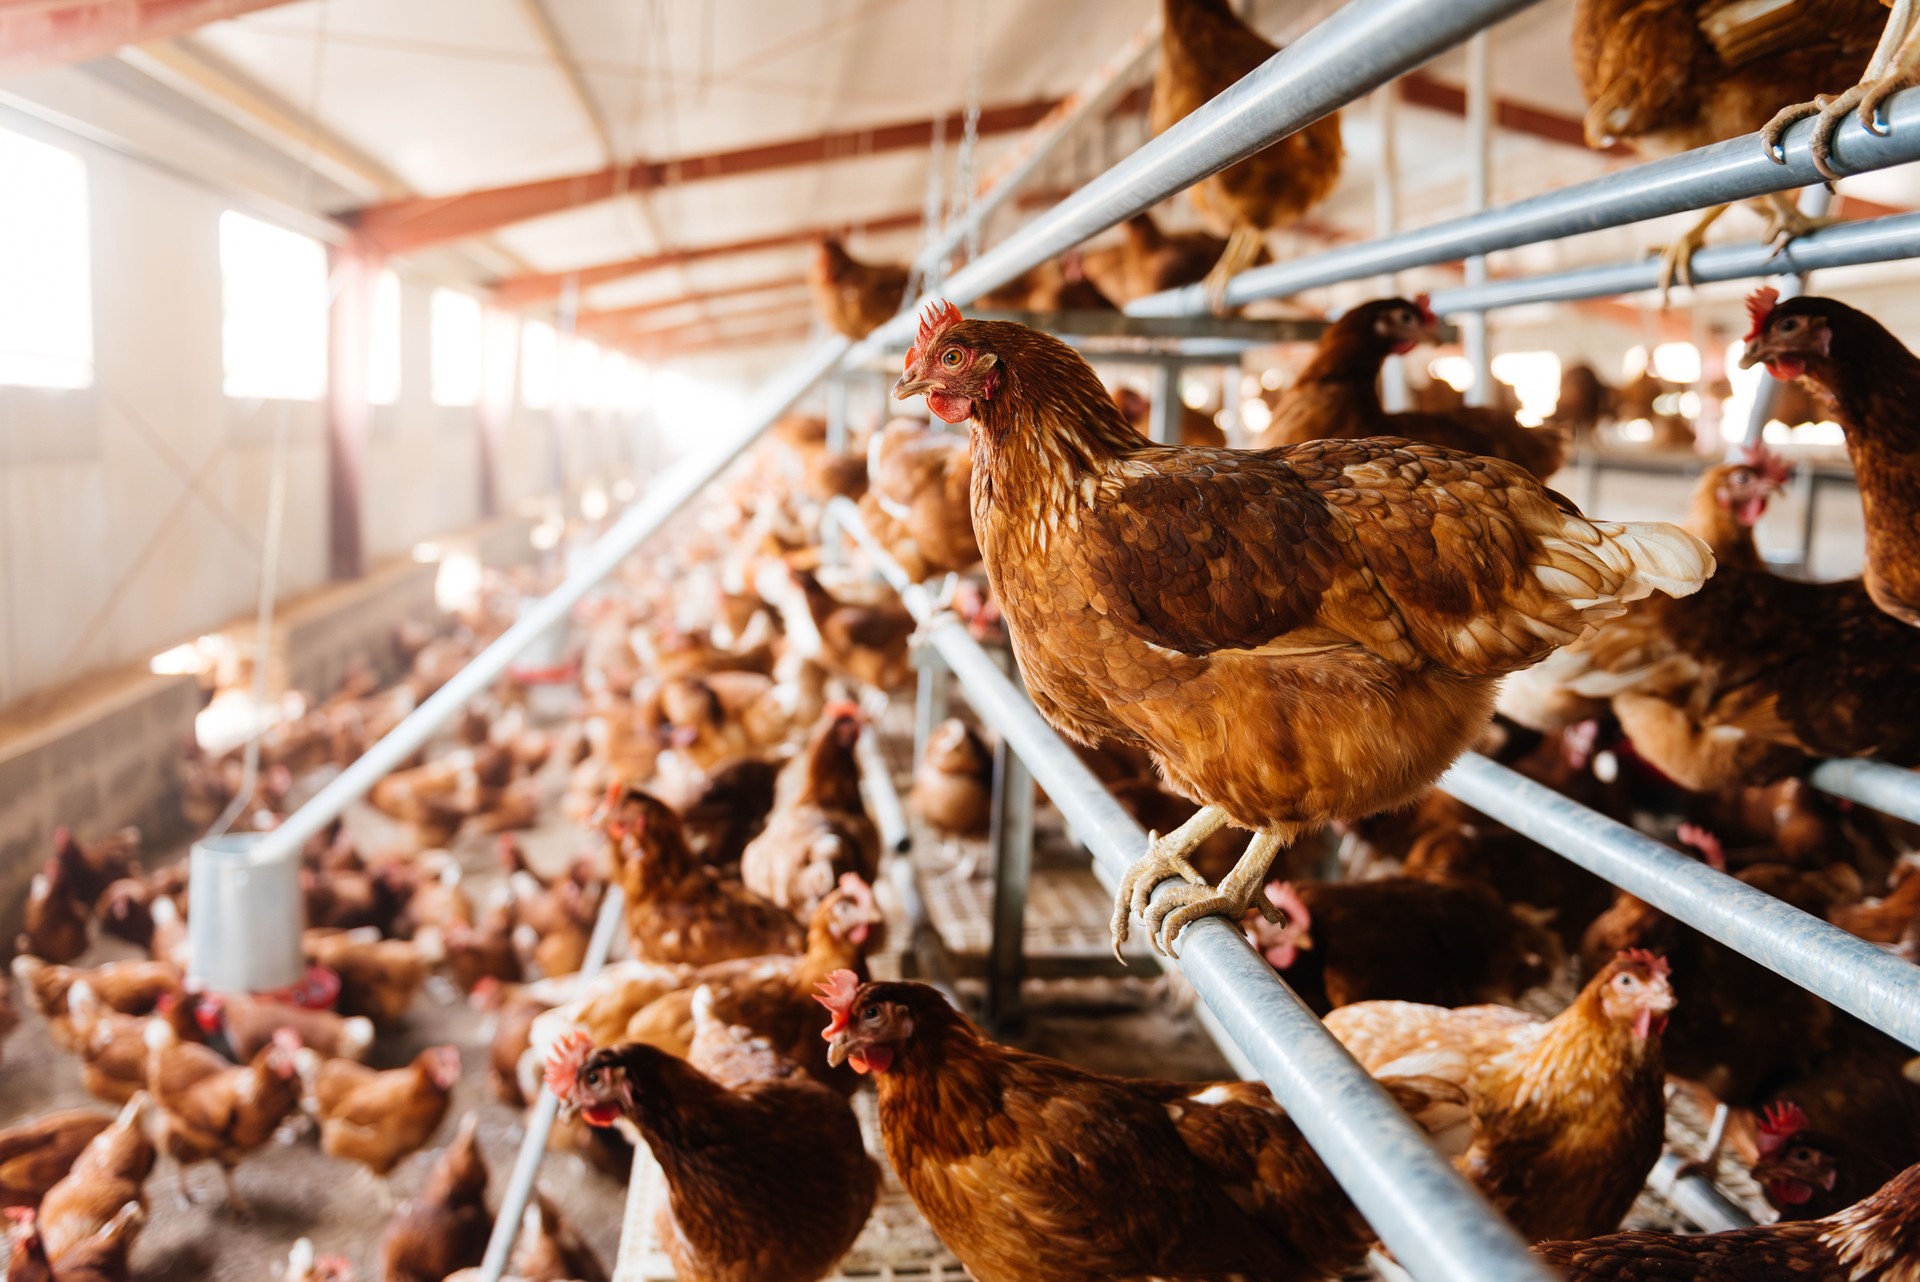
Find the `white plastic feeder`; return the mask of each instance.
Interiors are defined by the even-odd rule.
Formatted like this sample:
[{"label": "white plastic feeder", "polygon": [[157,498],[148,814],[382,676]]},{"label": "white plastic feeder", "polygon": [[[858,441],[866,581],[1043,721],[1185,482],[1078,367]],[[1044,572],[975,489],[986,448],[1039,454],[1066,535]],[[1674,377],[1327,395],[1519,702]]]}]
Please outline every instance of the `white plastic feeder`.
[{"label": "white plastic feeder", "polygon": [[190,980],[214,992],[261,992],[288,988],[300,982],[305,972],[302,944],[304,913],[297,851],[280,860],[260,861],[254,855],[265,833],[229,833],[199,841],[190,850]]}]

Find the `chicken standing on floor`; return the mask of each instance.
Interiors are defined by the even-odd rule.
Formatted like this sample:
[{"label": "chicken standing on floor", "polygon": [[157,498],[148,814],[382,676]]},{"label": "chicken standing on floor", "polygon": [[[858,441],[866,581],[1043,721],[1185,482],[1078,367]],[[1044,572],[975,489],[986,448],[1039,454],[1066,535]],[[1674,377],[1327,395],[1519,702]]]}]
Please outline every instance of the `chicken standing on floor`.
[{"label": "chicken standing on floor", "polygon": [[[1327,198],[1339,180],[1344,155],[1338,113],[1329,114],[1188,189],[1189,200],[1209,232],[1228,237],[1228,244],[1205,282],[1217,308],[1228,278],[1254,264],[1262,250],[1264,234],[1287,225]],[[1235,15],[1227,0],[1165,0],[1162,50],[1150,104],[1153,133],[1160,135],[1273,57],[1279,51]]]},{"label": "chicken standing on floor", "polygon": [[[949,304],[928,309],[894,395],[922,396],[944,421],[973,420],[973,505],[985,562],[1033,701],[1052,724],[1082,744],[1112,739],[1149,750],[1171,786],[1204,806],[1189,823],[1153,845],[1123,881],[1112,926],[1117,948],[1127,935],[1129,906],[1169,941],[1200,915],[1239,917],[1257,901],[1276,853],[1302,831],[1413,802],[1484,729],[1500,676],[1535,663],[1642,595],[1695,592],[1713,568],[1706,546],[1672,525],[1593,522],[1512,464],[1394,440],[1328,440],[1269,452],[1154,446],[1127,424],[1089,365],[1060,340],[1016,324],[966,320]],[[1215,889],[1190,866],[1185,853],[1229,822],[1257,834],[1233,872]],[[1156,883],[1176,875],[1188,883],[1151,901]]]},{"label": "chicken standing on floor", "polygon": [[555,1046],[545,1071],[549,1090],[598,1128],[624,1117],[641,1130],[664,1171],[669,1194],[657,1212],[656,1231],[678,1277],[693,1282],[810,1282],[826,1275],[852,1245],[872,1210],[879,1176],[864,1147],[858,1122],[848,1102],[743,1030],[714,1019],[702,989],[692,1008],[698,1030],[687,1061],[640,1043],[596,1050],[578,1033]]},{"label": "chicken standing on floor", "polygon": [[485,1203],[489,1173],[477,1141],[477,1118],[470,1112],[462,1120],[454,1140],[438,1158],[422,1190],[400,1206],[386,1228],[380,1243],[382,1282],[438,1282],[461,1269],[481,1264],[494,1220]]},{"label": "chicken standing on floor", "polygon": [[[819,1000],[830,1013],[830,1058],[874,1077],[882,1136],[895,1171],[937,1234],[980,1282],[1073,1282],[1160,1277],[1202,1282],[1239,1278],[1269,1282],[1336,1276],[1363,1258],[1374,1235],[1263,1084],[1243,1082],[1180,1082],[1107,1076],[994,1043],[953,1009],[936,989],[917,983],[862,983],[843,970],[820,989]],[[1412,1079],[1386,1083],[1400,1104],[1430,1128],[1456,1123],[1464,1096],[1448,1083]]]}]

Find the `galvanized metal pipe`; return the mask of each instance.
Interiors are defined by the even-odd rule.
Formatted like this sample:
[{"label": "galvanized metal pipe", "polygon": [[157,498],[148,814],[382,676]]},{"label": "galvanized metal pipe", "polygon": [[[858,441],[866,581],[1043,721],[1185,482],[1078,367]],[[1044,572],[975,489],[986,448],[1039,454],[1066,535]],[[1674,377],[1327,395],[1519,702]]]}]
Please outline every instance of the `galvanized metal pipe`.
[{"label": "galvanized metal pipe", "polygon": [[1920,823],[1920,773],[1882,762],[1864,759],[1830,759],[1816,766],[1809,777],[1815,787],[1834,796],[1842,797],[1907,822]]},{"label": "galvanized metal pipe", "polygon": [[[561,1101],[543,1086],[531,1112],[524,1137],[502,1198],[479,1270],[481,1282],[499,1282],[522,1226],[522,1217],[529,1202]],[[607,960],[616,932],[624,920],[624,892],[618,884],[608,885],[577,978],[583,984],[599,973]]]},{"label": "galvanized metal pipe", "polygon": [[[1920,257],[1920,212],[1839,224],[1801,237],[1781,247],[1760,243],[1706,247],[1692,258],[1692,274],[1697,284],[1753,278]],[[1542,303],[1573,301],[1650,291],[1658,287],[1659,261],[1645,257],[1630,261],[1563,272],[1490,281],[1486,284],[1434,291],[1430,303],[1438,314],[1455,315]]]},{"label": "galvanized metal pipe", "polygon": [[863,729],[855,744],[855,754],[868,804],[884,848],[893,851],[906,851],[911,843],[911,832],[891,770],[878,744],[875,730],[870,726]]},{"label": "galvanized metal pipe", "polygon": [[[1191,925],[1181,937],[1180,967],[1231,1042],[1240,1048],[1386,1245],[1421,1282],[1504,1282],[1508,1279],[1542,1282],[1549,1276],[1508,1225],[1433,1149],[1417,1128],[1253,949],[1235,925],[1210,917]],[[973,709],[1013,747],[1094,857],[1095,872],[1110,891],[1145,848],[1146,834],[954,616],[939,617],[931,595],[910,581],[867,531],[854,504],[837,498],[840,527],[858,542],[926,628],[925,642],[938,650],[963,686]]]},{"label": "galvanized metal pipe", "polygon": [[1916,1049],[1920,1049],[1920,967],[1687,856],[1484,757],[1469,753],[1441,779],[1441,789],[1663,911]]},{"label": "galvanized metal pipe", "polygon": [[[1489,205],[1492,147],[1491,34],[1482,30],[1466,46],[1466,102],[1465,129],[1468,146],[1467,209],[1471,214],[1484,211]],[[1460,325],[1461,338],[1473,379],[1464,396],[1465,404],[1475,407],[1491,406],[1494,397],[1488,327],[1485,313],[1469,314]],[[1463,265],[1467,285],[1485,284],[1489,272],[1485,255],[1470,256]]]},{"label": "galvanized metal pipe", "polygon": [[[1499,21],[1530,6],[1538,0],[1352,0],[1229,89],[1028,224],[945,282],[942,295],[962,305],[1005,283],[1037,263],[1058,254],[1324,116]],[[864,341],[856,360],[911,337],[922,300]],[[1206,311],[1204,302],[1186,311]]]},{"label": "galvanized metal pipe", "polygon": [[[1809,145],[1814,121],[1797,123],[1785,138],[1786,164],[1778,164],[1767,156],[1757,135],[1747,135],[1422,229],[1249,270],[1227,283],[1226,302],[1235,306],[1259,299],[1290,296],[1307,289],[1519,247],[1823,182],[1813,165]],[[1906,90],[1885,105],[1892,127],[1885,137],[1871,133],[1852,118],[1837,131],[1833,152],[1836,166],[1847,172],[1865,172],[1920,160],[1920,90]],[[1125,310],[1134,315],[1178,315],[1204,312],[1208,306],[1201,286],[1163,292],[1136,301]]]}]

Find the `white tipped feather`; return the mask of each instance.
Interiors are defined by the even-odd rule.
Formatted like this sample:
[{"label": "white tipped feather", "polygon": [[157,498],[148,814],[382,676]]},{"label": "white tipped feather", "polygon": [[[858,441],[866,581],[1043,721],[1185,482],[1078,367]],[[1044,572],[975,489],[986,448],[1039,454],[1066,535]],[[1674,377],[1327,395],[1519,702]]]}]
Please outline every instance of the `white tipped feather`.
[{"label": "white tipped feather", "polygon": [[342,1057],[359,1060],[372,1044],[375,1030],[372,1021],[366,1017],[356,1016],[344,1020],[341,1027],[339,1042],[339,1052]]},{"label": "white tipped feather", "polygon": [[1716,564],[1707,544],[1678,526],[1660,522],[1594,523],[1611,549],[1624,553],[1630,565],[1630,578],[1616,595],[1621,600],[1634,600],[1658,591],[1674,597],[1684,597],[1698,590],[1712,574]]}]

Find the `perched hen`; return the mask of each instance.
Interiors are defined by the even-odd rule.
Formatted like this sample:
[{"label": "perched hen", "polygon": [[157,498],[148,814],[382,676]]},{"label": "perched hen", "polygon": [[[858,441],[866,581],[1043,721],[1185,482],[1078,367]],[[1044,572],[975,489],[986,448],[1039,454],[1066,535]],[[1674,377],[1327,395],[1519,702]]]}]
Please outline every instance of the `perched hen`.
[{"label": "perched hen", "polygon": [[1228,244],[1221,238],[1199,232],[1169,234],[1162,231],[1150,213],[1142,212],[1121,223],[1122,242],[1079,252],[1080,271],[1115,305],[1123,307],[1141,297],[1200,282],[1223,256]]},{"label": "perched hen", "polygon": [[1456,1162],[1527,1239],[1585,1236],[1617,1228],[1662,1149],[1665,1108],[1660,1036],[1674,1001],[1663,960],[1638,952],[1623,954],[1592,979],[1568,1009],[1550,1021],[1505,1007],[1481,1006],[1453,1010],[1395,1002],[1372,1002],[1343,1007],[1326,1017],[1327,1028],[1375,1075],[1418,1074],[1455,1082],[1467,1091],[1471,1113],[1470,1141]]},{"label": "perched hen", "polygon": [[1512,462],[1543,482],[1559,470],[1568,444],[1559,427],[1527,428],[1501,408],[1460,406],[1442,411],[1387,413],[1381,405],[1379,386],[1383,361],[1389,354],[1403,354],[1419,343],[1437,341],[1437,322],[1423,301],[1394,298],[1373,301],[1348,310],[1321,337],[1309,364],[1279,398],[1271,422],[1256,441],[1265,450],[1327,438],[1397,437]]},{"label": "perched hen", "polygon": [[[1739,0],[1577,0],[1573,29],[1573,63],[1589,105],[1584,124],[1588,146],[1604,149],[1626,140],[1643,151],[1666,154],[1704,146],[1763,129],[1787,103],[1811,98],[1836,83],[1856,78],[1867,62],[1885,21],[1877,6],[1857,0],[1800,0],[1756,5]],[[1713,208],[1668,254],[1666,276],[1689,280],[1688,265],[1706,230],[1728,207]],[[1799,234],[1817,225],[1801,217],[1789,191],[1764,198],[1764,208],[1777,232]],[[1823,146],[1815,150],[1819,165],[1827,167]]]},{"label": "perched hen", "polygon": [[836,332],[855,341],[862,339],[898,312],[904,301],[909,275],[906,268],[890,264],[866,264],[851,257],[837,238],[825,237],[816,244],[807,275],[819,315]]},{"label": "perched hen", "polygon": [[[1218,301],[1228,278],[1256,262],[1267,232],[1286,226],[1326,199],[1338,182],[1344,153],[1337,112],[1324,117],[1188,189],[1194,209],[1208,230],[1229,240],[1208,278],[1209,291]],[[1164,28],[1151,105],[1151,126],[1157,136],[1269,60],[1279,50],[1239,20],[1226,0],[1164,0]]]},{"label": "perched hen", "polygon": [[[1093,1282],[1097,1279],[1301,1279],[1334,1275],[1363,1258],[1372,1234],[1265,1087],[1256,1083],[1192,1083],[1110,1077],[991,1042],[929,986],[912,983],[866,983],[843,971],[820,991],[830,1014],[831,1058],[875,1077],[882,1134],[895,1171],[933,1228],[980,1282]],[[1460,1093],[1442,1084],[1408,1082],[1394,1092],[1413,1113],[1458,1108]]]},{"label": "perched hen", "polygon": [[1831,1215],[1867,1197],[1895,1175],[1895,1170],[1845,1139],[1813,1128],[1804,1112],[1796,1105],[1785,1103],[1768,1108],[1757,1126],[1758,1159],[1749,1172],[1782,1221],[1816,1219]]},{"label": "perched hen", "polygon": [[879,1178],[849,1103],[743,1030],[724,1025],[696,1002],[699,1030],[687,1061],[640,1043],[595,1051],[582,1035],[556,1046],[546,1071],[549,1088],[594,1126],[605,1127],[624,1116],[641,1130],[665,1174],[669,1195],[657,1214],[657,1232],[679,1278],[695,1282],[810,1282],[827,1274],[853,1244],[872,1208]]},{"label": "perched hen", "polygon": [[1877,607],[1906,624],[1920,625],[1920,422],[1913,410],[1920,393],[1920,360],[1874,318],[1829,298],[1802,296],[1779,303],[1776,290],[1762,288],[1748,299],[1754,323],[1741,364],[1744,368],[1763,362],[1775,377],[1787,381],[1803,378],[1830,398],[1844,432],[1860,493],[1866,528],[1865,589]]},{"label": "perched hen", "polygon": [[[1131,870],[1120,892],[1113,933],[1123,940],[1129,907],[1144,911],[1157,941],[1201,914],[1240,916],[1255,903],[1277,851],[1305,829],[1413,801],[1486,726],[1499,677],[1540,660],[1639,596],[1696,591],[1713,564],[1700,541],[1670,525],[1594,523],[1511,464],[1396,440],[1325,441],[1263,452],[1153,446],[1127,424],[1084,359],[1059,340],[1015,324],[965,320],[949,305],[929,310],[894,395],[922,395],[945,421],[973,421],[975,530],[1029,690],[1042,713],[1073,740],[1090,744],[1109,738],[1149,750],[1170,785],[1206,808]],[[1190,883],[1148,901],[1156,882],[1170,875],[1200,883],[1184,852],[1229,822],[1257,833],[1241,862],[1219,888]]]}]

